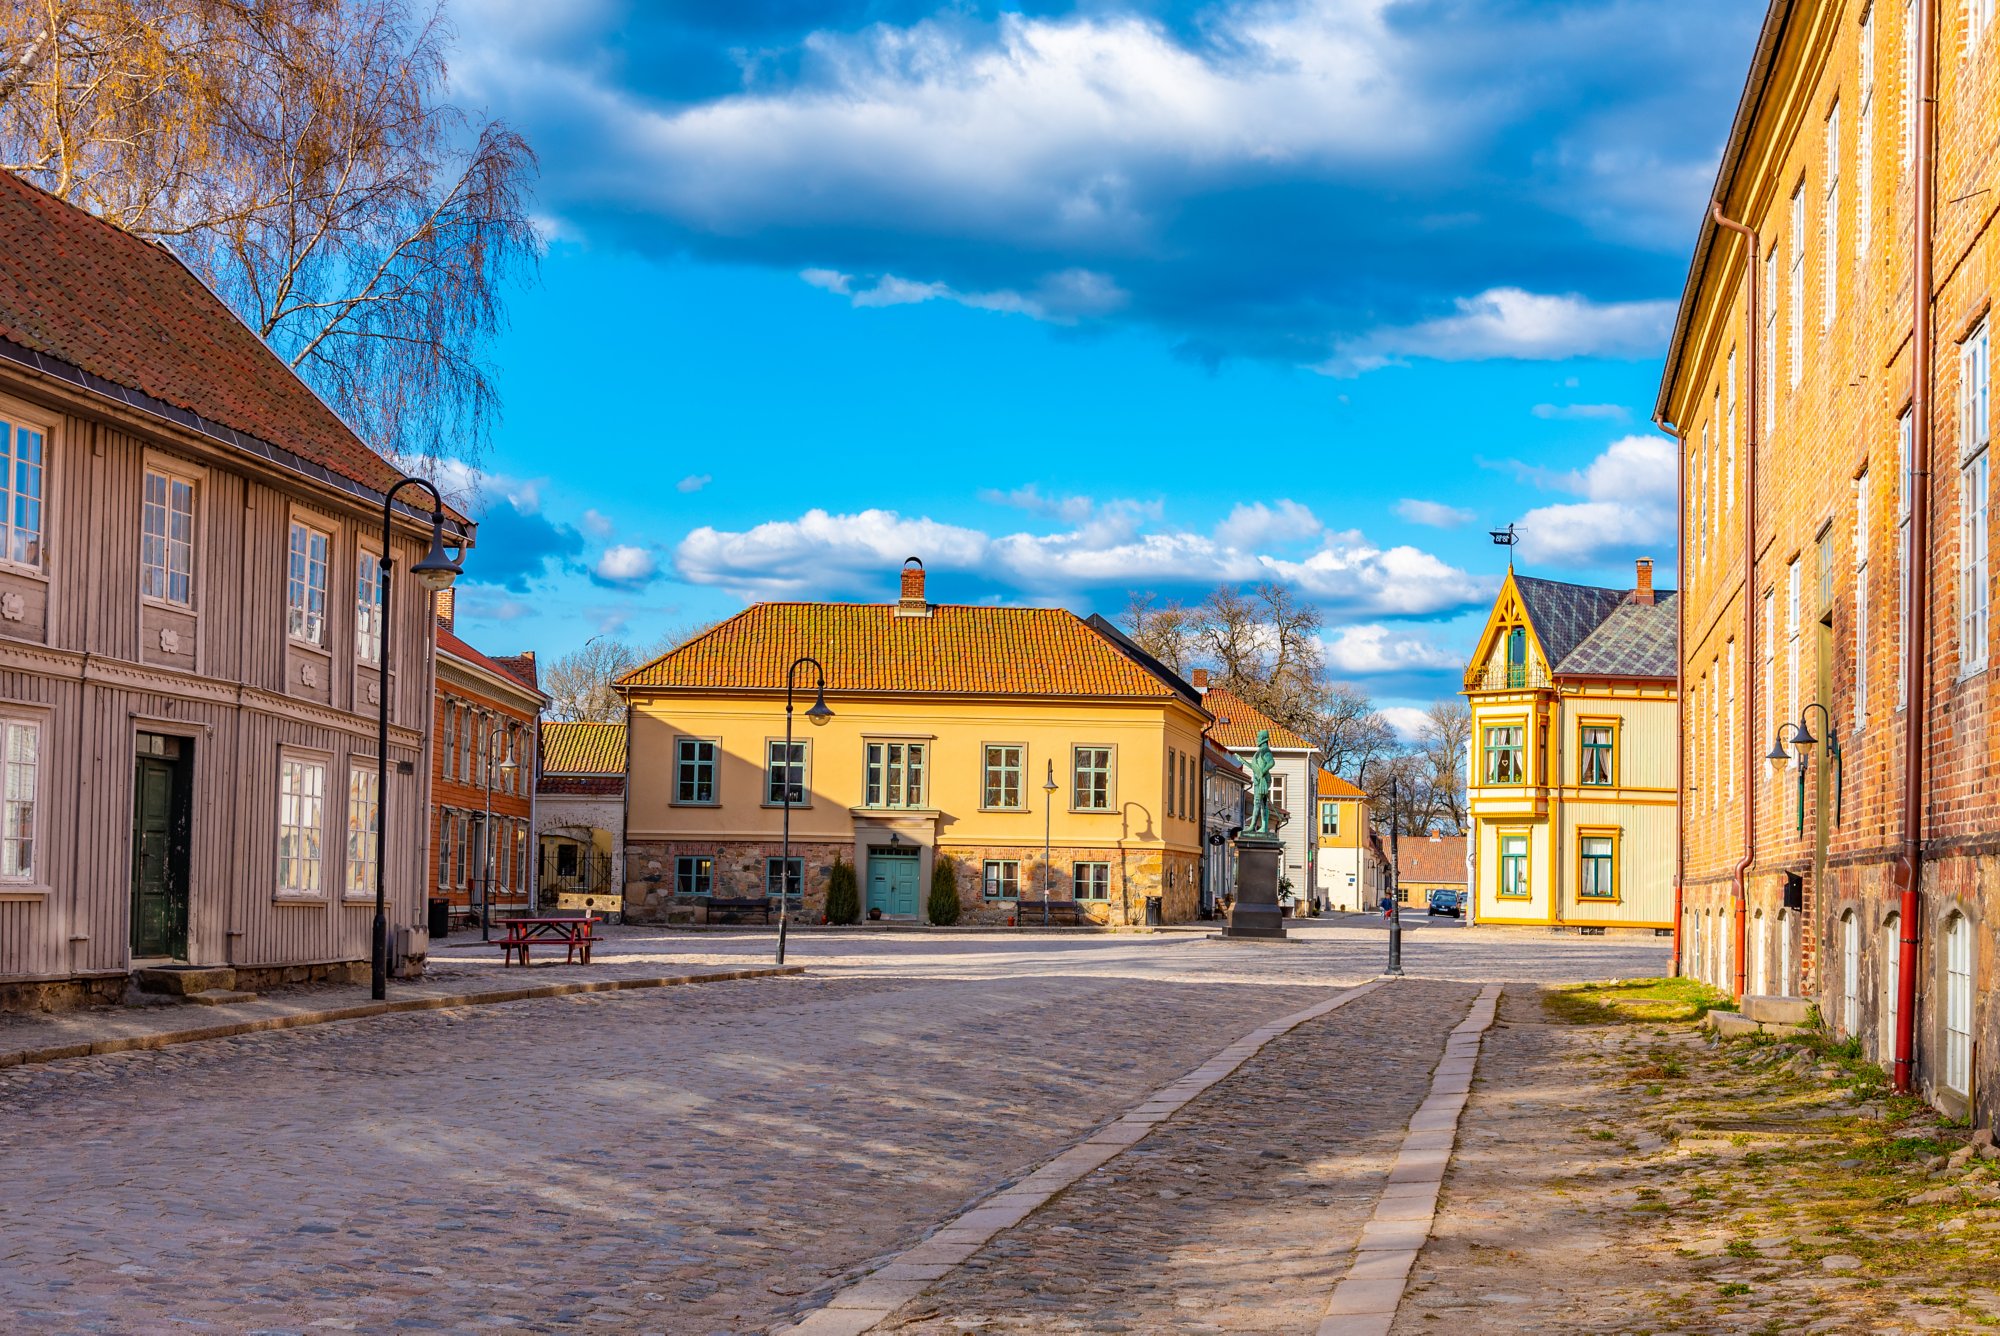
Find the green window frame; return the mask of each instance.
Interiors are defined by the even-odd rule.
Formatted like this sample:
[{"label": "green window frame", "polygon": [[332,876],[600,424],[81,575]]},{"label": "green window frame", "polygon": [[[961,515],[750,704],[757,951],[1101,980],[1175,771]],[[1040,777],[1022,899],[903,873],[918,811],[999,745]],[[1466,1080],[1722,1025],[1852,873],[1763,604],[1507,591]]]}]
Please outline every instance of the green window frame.
[{"label": "green window frame", "polygon": [[1498,891],[1498,897],[1512,899],[1529,899],[1532,893],[1529,880],[1530,841],[1526,834],[1500,836],[1500,881]]},{"label": "green window frame", "polygon": [[1517,724],[1486,726],[1483,731],[1484,769],[1485,783],[1489,785],[1520,785],[1525,783],[1524,744],[1525,726]]},{"label": "green window frame", "polygon": [[912,809],[925,807],[928,747],[923,741],[869,741],[865,745],[865,806],[872,808]]},{"label": "green window frame", "polygon": [[[774,856],[765,858],[764,891],[766,896],[802,896],[804,887],[803,858],[795,856],[788,860]],[[781,864],[789,863],[786,878],[789,885],[781,888],[779,879]]]},{"label": "green window frame", "polygon": [[[791,805],[795,807],[807,805],[807,775],[808,741],[796,740],[788,744],[782,740],[767,741],[766,806],[784,806],[787,784],[792,792]],[[789,745],[791,755],[787,759],[786,750]]]},{"label": "green window frame", "polygon": [[1331,837],[1338,837],[1340,833],[1340,804],[1336,801],[1321,803],[1321,820],[1320,827],[1322,836]]},{"label": "green window frame", "polygon": [[1112,804],[1112,782],[1113,748],[1098,746],[1075,746],[1073,750],[1073,778],[1072,809],[1079,811],[1108,811]]},{"label": "green window frame", "polygon": [[684,855],[676,857],[676,891],[679,896],[698,896],[712,894],[714,859],[709,856]]},{"label": "green window frame", "polygon": [[1020,897],[1020,864],[1018,860],[986,860],[983,865],[982,886],[984,898],[991,900],[1014,900]]},{"label": "green window frame", "polygon": [[983,749],[982,807],[988,810],[1023,810],[1023,776],[1025,772],[1025,748],[1017,744],[986,744]]},{"label": "green window frame", "polygon": [[1081,901],[1103,901],[1109,899],[1110,863],[1099,862],[1080,862],[1073,865],[1072,878],[1074,899]]},{"label": "green window frame", "polygon": [[1616,873],[1616,837],[1611,835],[1583,835],[1579,841],[1579,872],[1578,895],[1580,899],[1613,900],[1617,898]]},{"label": "green window frame", "polygon": [[711,739],[684,738],[676,739],[676,803],[682,805],[712,805],[716,803],[717,744]]},{"label": "green window frame", "polygon": [[1580,727],[1580,784],[1587,786],[1611,786],[1615,784],[1615,729],[1613,725],[1585,724]]}]

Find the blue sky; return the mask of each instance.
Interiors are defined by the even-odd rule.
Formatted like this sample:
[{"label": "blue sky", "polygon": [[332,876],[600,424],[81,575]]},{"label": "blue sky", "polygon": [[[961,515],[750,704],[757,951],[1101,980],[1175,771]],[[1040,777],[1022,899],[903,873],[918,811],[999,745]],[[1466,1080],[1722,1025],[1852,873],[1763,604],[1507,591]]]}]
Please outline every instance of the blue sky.
[{"label": "blue sky", "polygon": [[557,654],[605,631],[642,641],[766,597],[889,598],[903,556],[925,558],[934,599],[1054,603],[1115,613],[1135,590],[1191,598],[1219,581],[1285,580],[1324,608],[1332,669],[1406,710],[1449,691],[1505,561],[1485,530],[1520,522],[1523,568],[1558,578],[1627,584],[1635,555],[1672,563],[1672,447],[1646,420],[1682,269],[1753,36],[1754,7],[1718,0],[1085,2],[1001,6],[891,0],[688,0],[673,4],[458,0],[460,96],[524,131],[543,156],[539,206],[551,243],[538,285],[511,301],[512,328],[495,350],[506,414],[479,488],[483,531],[461,595],[462,628],[486,649]]}]

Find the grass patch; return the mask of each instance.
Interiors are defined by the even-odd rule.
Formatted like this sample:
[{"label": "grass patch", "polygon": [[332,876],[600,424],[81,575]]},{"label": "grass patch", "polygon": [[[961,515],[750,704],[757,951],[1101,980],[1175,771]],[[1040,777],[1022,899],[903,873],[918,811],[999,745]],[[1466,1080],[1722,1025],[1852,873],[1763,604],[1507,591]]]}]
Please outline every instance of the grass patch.
[{"label": "grass patch", "polygon": [[1567,985],[1543,989],[1543,1008],[1552,1019],[1571,1024],[1598,1025],[1699,1021],[1711,1010],[1736,1010],[1736,1004],[1725,994],[1693,979],[1660,978],[1616,982]]}]

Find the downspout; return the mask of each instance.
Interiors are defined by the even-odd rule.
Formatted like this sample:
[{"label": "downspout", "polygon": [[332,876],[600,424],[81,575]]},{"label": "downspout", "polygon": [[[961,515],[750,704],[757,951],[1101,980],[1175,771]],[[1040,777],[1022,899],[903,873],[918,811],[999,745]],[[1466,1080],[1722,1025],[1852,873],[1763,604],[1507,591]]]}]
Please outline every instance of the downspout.
[{"label": "downspout", "polygon": [[1711,217],[1718,226],[1745,237],[1749,248],[1746,273],[1748,328],[1747,349],[1747,416],[1744,459],[1742,612],[1743,620],[1744,707],[1742,724],[1743,852],[1732,873],[1733,939],[1734,961],[1732,995],[1740,1001],[1746,991],[1748,924],[1746,875],[1755,857],[1757,718],[1755,691],[1756,619],[1756,541],[1757,475],[1761,412],[1759,350],[1759,267],[1761,244],[1757,231],[1724,216],[1718,199],[1711,202]]},{"label": "downspout", "polygon": [[1902,853],[1893,867],[1892,883],[1900,892],[1900,950],[1893,1082],[1896,1093],[1912,1092],[1919,935],[1924,716],[1928,705],[1924,637],[1927,627],[1930,531],[1932,320],[1933,253],[1932,242],[1935,72],[1933,67],[1934,5],[1925,0],[1917,6],[1914,66],[1919,83],[1915,109],[1915,178],[1913,184],[1913,361],[1910,544],[1904,557],[1909,570],[1909,598],[1905,611],[1903,651],[1906,692],[1903,749]]},{"label": "downspout", "polygon": [[[1676,855],[1674,881],[1674,910],[1670,977],[1681,977],[1684,951],[1683,933],[1686,827],[1685,810],[1686,747],[1685,688],[1685,617],[1687,580],[1684,574],[1677,577],[1678,589],[1675,596],[1676,624],[1676,689],[1675,702],[1676,724]],[[1686,516],[1686,481],[1688,464],[1685,431],[1657,416],[1655,426],[1673,436],[1677,444],[1676,516]],[[1679,555],[1688,549],[1684,530],[1677,544],[1677,565],[1686,567]]]}]

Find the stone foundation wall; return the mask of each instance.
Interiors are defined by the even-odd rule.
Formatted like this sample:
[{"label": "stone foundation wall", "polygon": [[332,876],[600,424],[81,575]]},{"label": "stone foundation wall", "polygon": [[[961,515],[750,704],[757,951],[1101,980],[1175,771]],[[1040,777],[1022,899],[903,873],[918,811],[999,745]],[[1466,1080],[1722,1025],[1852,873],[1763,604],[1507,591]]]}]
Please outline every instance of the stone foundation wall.
[{"label": "stone foundation wall", "polygon": [[[754,898],[765,894],[765,859],[783,856],[783,844],[776,841],[697,842],[643,841],[626,845],[624,864],[626,875],[623,912],[626,923],[663,923],[700,917],[701,897],[682,898],[676,893],[676,858],[683,856],[712,857],[711,896],[729,899]],[[809,843],[793,841],[790,856],[802,860],[804,911],[807,922],[818,922],[824,915],[829,876],[836,859],[852,863],[852,846],[847,843]],[[860,892],[865,904],[865,886]]]},{"label": "stone foundation wall", "polygon": [[0,1012],[64,1012],[92,1007],[116,1005],[122,1000],[127,986],[127,975],[0,983]]},{"label": "stone foundation wall", "polygon": [[[261,992],[281,987],[311,984],[366,985],[372,980],[372,961],[366,960],[296,965],[252,966],[235,966],[236,988],[246,991]],[[400,977],[415,977],[421,974],[421,959],[410,962],[417,968],[404,970]]]}]

